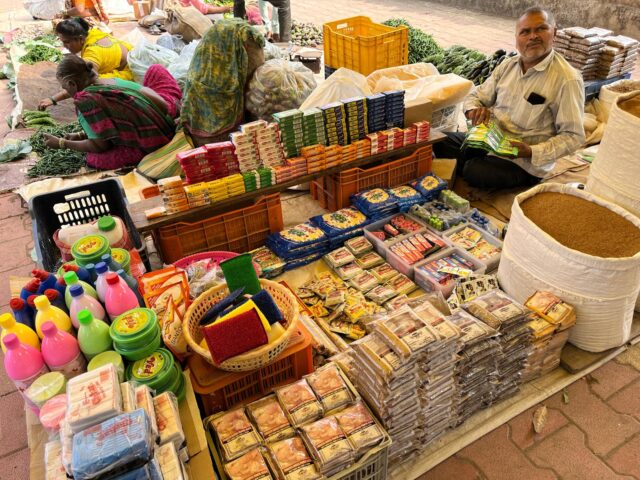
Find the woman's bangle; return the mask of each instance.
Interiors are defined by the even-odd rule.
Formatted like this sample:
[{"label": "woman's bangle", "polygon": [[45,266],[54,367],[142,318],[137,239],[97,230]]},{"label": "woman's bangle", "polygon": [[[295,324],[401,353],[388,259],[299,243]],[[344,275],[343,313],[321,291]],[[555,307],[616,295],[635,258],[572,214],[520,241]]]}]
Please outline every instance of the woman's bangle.
[{"label": "woman's bangle", "polygon": [[54,99],[53,95],[51,98],[50,96],[50,100],[51,100],[53,105],[57,105],[59,103]]},{"label": "woman's bangle", "polygon": [[59,149],[64,149],[65,147],[65,139],[63,138],[59,138],[59,142],[58,143]]}]

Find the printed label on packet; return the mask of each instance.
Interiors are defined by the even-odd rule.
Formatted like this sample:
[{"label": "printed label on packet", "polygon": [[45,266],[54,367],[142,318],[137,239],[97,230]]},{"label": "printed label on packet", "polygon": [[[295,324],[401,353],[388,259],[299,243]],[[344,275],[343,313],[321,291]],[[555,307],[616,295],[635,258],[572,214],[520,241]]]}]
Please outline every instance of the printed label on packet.
[{"label": "printed label on packet", "polygon": [[438,269],[439,272],[446,273],[461,277],[467,277],[473,273],[473,271],[471,270],[466,269],[458,267],[442,267]]}]

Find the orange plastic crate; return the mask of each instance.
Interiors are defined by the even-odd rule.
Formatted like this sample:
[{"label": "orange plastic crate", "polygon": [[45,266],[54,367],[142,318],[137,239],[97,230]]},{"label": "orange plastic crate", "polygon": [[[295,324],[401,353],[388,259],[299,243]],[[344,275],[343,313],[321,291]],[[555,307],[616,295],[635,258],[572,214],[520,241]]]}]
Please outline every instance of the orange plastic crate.
[{"label": "orange plastic crate", "polygon": [[292,382],[313,371],[312,338],[303,325],[298,325],[298,330],[293,333],[288,347],[274,363],[253,372],[227,372],[215,368],[198,355],[191,356],[188,361],[194,391],[200,396],[204,410],[205,415],[210,415],[217,412],[227,410],[237,405],[244,405],[260,398],[268,393],[275,387]]},{"label": "orange plastic crate", "polygon": [[239,253],[246,252],[264,245],[265,240],[269,234],[281,231],[283,227],[283,220],[280,193],[263,196],[252,205],[234,211],[211,217],[193,223],[181,222],[157,229],[154,233],[155,242],[165,263],[172,263],[186,256],[206,251],[230,251]]},{"label": "orange plastic crate", "polygon": [[406,184],[431,171],[432,165],[432,147],[429,145],[419,148],[411,155],[373,167],[366,169],[356,168],[343,171],[336,175],[326,176],[312,182],[313,186],[310,190],[312,197],[324,208],[333,211],[350,206],[350,196],[363,190],[377,187],[388,188]]},{"label": "orange plastic crate", "polygon": [[323,33],[325,64],[333,69],[345,67],[365,75],[379,69],[402,65],[406,65],[408,61],[408,28],[404,26],[392,27],[375,23],[367,16],[358,16],[323,24]]}]

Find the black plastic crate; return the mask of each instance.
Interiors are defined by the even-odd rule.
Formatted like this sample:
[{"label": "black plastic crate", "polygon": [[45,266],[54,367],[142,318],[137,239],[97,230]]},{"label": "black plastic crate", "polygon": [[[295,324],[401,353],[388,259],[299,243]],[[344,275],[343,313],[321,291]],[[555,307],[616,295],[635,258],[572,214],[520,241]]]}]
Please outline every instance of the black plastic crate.
[{"label": "black plastic crate", "polygon": [[333,68],[329,66],[325,65],[324,70],[325,75],[325,79],[326,79],[336,71],[338,69]]},{"label": "black plastic crate", "polygon": [[588,101],[598,96],[601,88],[606,85],[616,82],[623,79],[628,79],[632,76],[628,72],[627,74],[604,80],[593,80],[584,82],[585,94],[585,101]]},{"label": "black plastic crate", "polygon": [[147,268],[149,268],[145,245],[134,225],[133,221],[127,209],[127,203],[125,195],[118,181],[114,177],[92,183],[35,196],[29,202],[29,208],[32,219],[33,234],[38,264],[48,271],[55,271],[61,264],[61,254],[53,239],[54,232],[64,226],[72,226],[87,223],[108,214],[120,217],[125,222],[131,239]]}]

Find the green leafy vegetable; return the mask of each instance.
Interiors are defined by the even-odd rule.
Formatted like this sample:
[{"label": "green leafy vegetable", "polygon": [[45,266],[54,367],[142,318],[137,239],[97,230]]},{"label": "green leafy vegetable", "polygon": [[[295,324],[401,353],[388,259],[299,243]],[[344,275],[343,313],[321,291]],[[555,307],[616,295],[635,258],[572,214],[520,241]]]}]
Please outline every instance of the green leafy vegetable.
[{"label": "green leafy vegetable", "polygon": [[32,151],[32,147],[28,141],[23,140],[16,143],[8,144],[1,148],[0,149],[0,163],[5,163],[13,161],[19,159],[23,157]]},{"label": "green leafy vegetable", "polygon": [[64,137],[65,134],[72,133],[76,133],[82,131],[78,122],[54,127],[48,126],[42,127],[33,135],[28,139],[35,152],[40,156],[38,162],[26,172],[29,177],[50,176],[68,175],[76,172],[86,165],[86,156],[84,153],[66,149],[49,149],[44,143],[44,134],[49,134],[58,137]]}]

